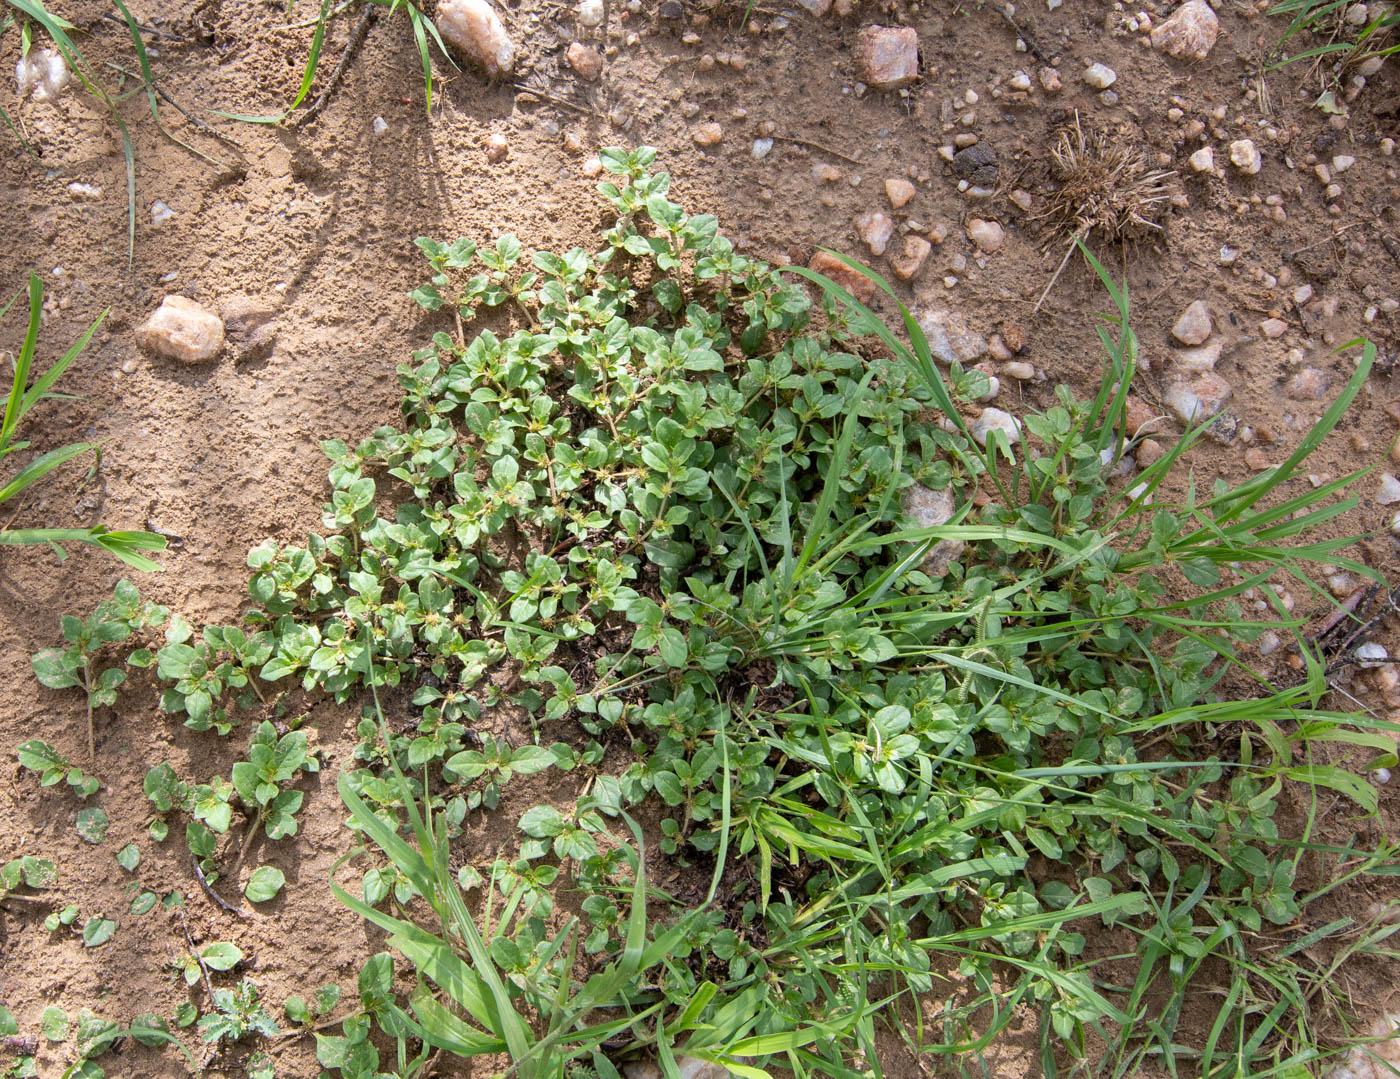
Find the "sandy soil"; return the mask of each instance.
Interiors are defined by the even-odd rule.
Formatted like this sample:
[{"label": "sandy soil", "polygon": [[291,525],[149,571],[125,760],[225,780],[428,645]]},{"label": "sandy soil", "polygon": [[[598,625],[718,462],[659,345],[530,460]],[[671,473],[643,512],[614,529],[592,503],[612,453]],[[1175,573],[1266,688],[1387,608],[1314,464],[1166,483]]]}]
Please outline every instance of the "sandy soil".
[{"label": "sandy soil", "polygon": [[[29,422],[37,450],[81,437],[104,440],[101,470],[76,496],[69,476],[18,508],[23,524],[147,526],[181,537],[140,589],[193,620],[236,621],[245,605],[245,552],[267,536],[291,541],[320,526],[326,467],[319,440],[358,437],[397,415],[394,367],[444,324],[405,296],[427,276],[411,240],[516,233],[527,248],[585,245],[603,214],[586,161],[600,146],[652,144],[688,209],[711,211],[748,250],[781,264],[829,245],[873,262],[854,222],[874,209],[891,216],[901,233],[944,233],[905,298],[958,311],[985,335],[1000,331],[1045,378],[1003,378],[997,406],[1019,412],[1048,404],[1057,380],[1086,391],[1098,374],[1093,314],[1109,305],[1083,265],[1071,261],[1038,313],[1033,308],[1064,254],[1064,236],[1033,220],[1053,195],[1048,151],[1074,114],[1176,172],[1162,232],[1096,250],[1129,283],[1146,365],[1137,389],[1157,409],[1176,318],[1191,300],[1205,300],[1226,348],[1215,370],[1233,387],[1234,438],[1204,443],[1192,456],[1201,483],[1244,478],[1255,464],[1281,462],[1350,373],[1329,347],[1367,332],[1384,360],[1311,469],[1319,476],[1390,464],[1400,263],[1400,179],[1380,140],[1397,134],[1400,64],[1374,75],[1340,127],[1310,105],[1321,87],[1302,65],[1258,74],[1284,25],[1245,3],[1221,2],[1222,36],[1204,64],[1165,59],[1126,26],[1132,13],[1095,0],[1024,4],[1017,18],[1041,57],[1025,52],[993,4],[865,0],[850,16],[813,16],[799,4],[761,4],[742,28],[743,4],[687,4],[673,21],[613,0],[611,55],[598,82],[580,79],[564,58],[577,33],[568,4],[518,0],[506,6],[520,58],[514,86],[436,61],[443,81],[425,117],[421,67],[406,19],[378,19],[322,115],[309,127],[240,125],[205,111],[278,112],[295,95],[312,30],[288,27],[284,6],[247,0],[145,0],[132,13],[171,36],[149,38],[163,89],[237,144],[214,138],[163,106],[166,126],[224,164],[216,168],[160,135],[139,93],[121,106],[135,141],[137,217],[134,262],[127,264],[125,179],[116,127],[86,94],[69,92],[57,105],[7,102],[41,159],[0,138],[0,222],[14,247],[0,274],[6,297],[36,268],[53,302],[43,334],[48,360],[110,304],[112,315],[62,387],[82,399],[41,405]],[[190,939],[237,941],[269,1003],[335,980],[351,993],[358,964],[383,942],[330,896],[325,881],[347,842],[333,777],[353,749],[357,709],[309,700],[307,727],[326,767],[307,789],[299,836],[254,850],[288,875],[283,897],[237,919],[201,894],[182,841],[150,842],[141,777],[162,759],[187,776],[225,773],[245,742],[192,733],[159,712],[154,691],[135,687],[118,711],[98,714],[98,796],[113,825],[103,846],[81,843],[73,828],[78,799],[58,787],[42,791],[11,755],[19,741],[42,736],[79,762],[86,757],[85,712],[76,694],[43,691],[30,676],[29,654],[58,640],[57,615],[91,609],[122,573],[114,561],[80,550],[59,565],[48,552],[0,549],[0,745],[10,757],[0,787],[0,860],[32,852],[58,861],[62,897],[117,920],[114,941],[96,950],[42,928],[43,907],[0,904],[1,999],[29,1032],[48,1003],[125,1020],[146,1009],[169,1015],[188,994],[163,966]],[[188,367],[138,350],[132,330],[170,292],[224,312],[231,342],[215,361]],[[852,52],[859,27],[875,22],[918,29],[923,77],[906,93],[861,92]],[[1337,528],[1367,534],[1356,555],[1394,580],[1400,565],[1373,476],[1360,483],[1361,504]],[[991,199],[969,200],[940,150],[962,133],[994,146],[1000,167]],[[132,66],[130,39],[96,2],[53,5],[80,27],[87,57]],[[1394,1003],[1393,971],[1357,963],[1337,975],[1364,1020]],[[182,1075],[175,1054],[130,1046],[102,1061],[109,1075]],[[1348,888],[1307,911],[1303,931],[1400,895]],[[132,881],[186,897],[184,911],[128,914]],[[315,1074],[310,1038],[274,1047],[280,1075]],[[995,1057],[997,1075],[1036,1074],[1033,1034]],[[997,252],[978,254],[964,230],[972,216],[1000,222],[1006,238]],[[1262,151],[1262,171],[1250,177],[1228,164],[1228,144],[1249,136]],[[1368,674],[1331,704],[1390,711]],[[1116,103],[1106,104],[1079,76],[1090,61],[1114,68]],[[332,21],[319,87],[352,30],[352,13]],[[1292,379],[1305,367],[1325,375],[1325,398],[1300,400]],[[1323,820],[1328,842],[1353,836],[1345,805]],[[1353,157],[1332,195],[1312,166]],[[40,1074],[59,1074],[72,1049],[42,1046]],[[143,852],[135,875],[118,868],[113,853],[129,841]],[[1204,144],[1215,148],[1216,171],[1199,175],[1187,158]],[[211,1061],[207,1075],[243,1075],[239,1052]],[[892,209],[884,182],[911,180],[913,199]],[[692,140],[697,125],[715,121],[724,135],[708,149]],[[22,329],[13,315],[0,330],[0,345],[16,347]],[[1,68],[19,54],[14,31],[2,37]],[[487,161],[489,136],[505,136],[506,158]],[[1053,64],[1064,88],[1047,94],[1040,72]],[[762,160],[751,149],[764,131],[776,140]],[[1392,790],[1382,789],[1385,825],[1395,821]],[[1282,318],[1282,336],[1264,337],[1262,321]],[[1323,610],[1322,600],[1297,594],[1300,610]],[[1030,75],[1031,91],[1011,88],[1018,69]],[[154,202],[174,212],[156,224]],[[895,1075],[922,1067],[901,1058]],[[1029,193],[1029,214],[1010,196]]]}]

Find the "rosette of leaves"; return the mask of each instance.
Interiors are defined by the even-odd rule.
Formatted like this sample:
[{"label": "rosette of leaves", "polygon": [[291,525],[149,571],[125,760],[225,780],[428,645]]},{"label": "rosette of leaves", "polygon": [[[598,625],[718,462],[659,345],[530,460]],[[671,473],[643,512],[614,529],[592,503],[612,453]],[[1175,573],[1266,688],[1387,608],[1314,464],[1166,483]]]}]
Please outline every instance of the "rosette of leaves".
[{"label": "rosette of leaves", "polygon": [[306,731],[291,731],[279,737],[271,721],[263,721],[255,731],[249,743],[248,759],[233,764],[231,775],[233,786],[251,819],[250,831],[256,831],[261,825],[270,839],[280,839],[295,834],[298,828],[296,817],[304,798],[303,791],[282,788],[302,771],[312,773],[319,771],[319,760],[307,751]]}]

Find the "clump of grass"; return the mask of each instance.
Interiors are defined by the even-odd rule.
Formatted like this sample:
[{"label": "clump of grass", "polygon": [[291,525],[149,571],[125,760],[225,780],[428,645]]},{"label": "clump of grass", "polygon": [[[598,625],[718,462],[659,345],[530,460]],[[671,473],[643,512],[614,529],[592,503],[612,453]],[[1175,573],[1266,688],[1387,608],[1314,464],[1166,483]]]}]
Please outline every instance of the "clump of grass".
[{"label": "clump of grass", "polygon": [[[1378,4],[1373,7],[1375,14],[1360,25],[1351,24],[1346,17],[1353,4],[1347,0],[1281,0],[1268,13],[1277,16],[1291,16],[1289,25],[1275,47],[1272,61],[1266,70],[1275,70],[1299,61],[1313,60],[1315,71],[1325,57],[1334,57],[1332,71],[1333,81],[1338,80],[1345,71],[1374,57],[1388,57],[1399,52],[1400,13],[1393,5]],[[1306,31],[1322,42],[1291,55],[1285,54],[1284,49],[1294,37]]]},{"label": "clump of grass", "polygon": [[1076,112],[1074,122],[1060,130],[1050,153],[1050,173],[1055,185],[1035,220],[1046,221],[1055,232],[1068,239],[1065,255],[1034,308],[1039,310],[1078,245],[1094,239],[1111,242],[1162,229],[1159,220],[1172,198],[1168,182],[1176,173],[1151,166],[1141,146],[1127,142],[1123,136],[1095,129],[1085,131]]},{"label": "clump of grass", "polygon": [[1168,182],[1176,173],[1150,165],[1140,144],[1129,143],[1123,136],[1095,129],[1086,132],[1077,115],[1073,123],[1060,130],[1050,152],[1051,173],[1057,184],[1039,217],[1064,232],[1076,235],[1082,241],[1092,238],[1107,242],[1161,229],[1160,218],[1170,201],[1171,191]]},{"label": "clump of grass", "polygon": [[[13,366],[10,390],[0,417],[0,461],[10,454],[27,449],[31,443],[16,440],[19,422],[39,400],[55,396],[53,386],[82,351],[107,315],[106,310],[87,328],[72,347],[42,375],[31,378],[42,315],[43,287],[38,275],[31,273],[28,286],[29,316],[26,333],[19,354],[11,358]],[[124,562],[144,571],[158,571],[161,567],[140,552],[164,550],[166,539],[145,531],[114,531],[101,524],[85,528],[11,528],[17,513],[0,525],[0,545],[14,546],[40,544],[50,545],[61,558],[65,555],[60,544],[74,542],[93,545],[111,553]],[[48,451],[36,457],[7,480],[0,482],[0,505],[17,498],[56,469],[79,456],[91,454],[100,461],[100,446],[95,443],[76,443]],[[22,293],[12,298],[0,311],[2,320]]]},{"label": "clump of grass", "polygon": [[[1394,871],[1391,850],[1346,856],[1317,844],[1310,815],[1301,834],[1281,836],[1273,814],[1283,786],[1337,793],[1374,815],[1376,792],[1349,771],[1314,759],[1321,746],[1392,751],[1396,725],[1318,710],[1324,671],[1296,621],[1275,622],[1309,660],[1302,686],[1272,686],[1239,649],[1267,626],[1244,618],[1237,597],[1253,587],[1277,602],[1277,583],[1317,560],[1346,565],[1344,542],[1307,536],[1356,504],[1346,477],[1317,488],[1292,481],[1362,386],[1375,352],[1366,344],[1349,386],[1284,464],[1243,484],[1167,500],[1162,482],[1201,433],[1196,429],[1129,485],[1111,478],[1126,449],[1120,421],[1138,355],[1126,294],[1086,251],[1114,306],[1100,325],[1104,375],[1088,401],[1061,387],[1051,408],[1024,416],[1024,441],[977,444],[963,415],[977,391],[957,369],[944,376],[909,310],[892,329],[827,278],[818,304],[775,269],[737,253],[710,215],[687,215],[644,150],[606,150],[603,194],[616,214],[593,251],[525,254],[511,235],[487,245],[419,239],[433,276],[412,296],[466,330],[484,310],[512,306],[519,330],[454,337],[445,329],[399,370],[403,419],[351,445],[333,440],[325,535],[255,547],[240,671],[347,700],[371,691],[353,767],[337,780],[354,829],[385,857],[339,898],[381,928],[418,976],[408,998],[394,994],[390,959],[322,1064],[341,1068],[374,1020],[412,1075],[435,1053],[511,1057],[510,1074],[616,1078],[620,1064],[649,1055],[674,1079],[683,1054],[759,1079],[775,1068],[842,1079],[880,1066],[877,1026],[885,1016],[918,1016],[893,1030],[916,1053],[951,1059],[984,1048],[1026,1009],[1039,1019],[1046,1070],[1105,1045],[1104,1070],[1203,1065],[1206,1075],[1287,1073],[1321,1060],[1302,919],[1317,896],[1296,888],[1302,858],[1357,877]],[[517,845],[480,865],[458,844],[469,812],[518,812]],[[1224,986],[1222,1019],[1194,1043],[1179,1023],[1184,1000],[1207,986]],[[916,487],[950,492],[957,510],[947,525],[920,528],[903,509]],[[554,769],[555,800],[512,803],[514,777]],[[226,633],[207,637],[201,670],[235,662]],[[1227,671],[1246,671],[1260,695],[1230,700],[1218,687]],[[926,556],[943,539],[967,544],[963,558],[935,571]],[[647,849],[659,849],[677,872],[664,882],[648,871]],[[1087,941],[1109,929],[1128,945],[1106,958]],[[202,689],[201,711],[234,709],[219,687]],[[1166,592],[1166,570],[1189,582],[1187,595]]]}]

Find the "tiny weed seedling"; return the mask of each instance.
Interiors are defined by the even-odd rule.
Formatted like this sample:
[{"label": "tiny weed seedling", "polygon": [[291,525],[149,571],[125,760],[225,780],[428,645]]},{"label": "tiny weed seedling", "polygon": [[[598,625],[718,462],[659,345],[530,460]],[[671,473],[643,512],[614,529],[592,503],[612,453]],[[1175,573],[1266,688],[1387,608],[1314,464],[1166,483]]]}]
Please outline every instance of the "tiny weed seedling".
[{"label": "tiny weed seedling", "polygon": [[[759,1079],[778,1069],[843,1079],[877,1064],[882,1017],[913,1052],[956,1061],[983,1049],[1020,1015],[1036,1018],[1047,1072],[1066,1061],[1126,1077],[1146,1066],[1216,1075],[1300,1073],[1322,1059],[1311,1000],[1329,980],[1295,930],[1320,895],[1298,885],[1304,856],[1335,869],[1336,886],[1396,870],[1393,849],[1348,852],[1317,843],[1315,813],[1285,835],[1274,813],[1287,783],[1315,805],[1324,790],[1374,814],[1375,789],[1321,754],[1340,748],[1394,754],[1395,724],[1320,710],[1325,668],[1295,621],[1250,621],[1239,604],[1251,588],[1282,610],[1277,589],[1318,561],[1370,573],[1311,531],[1356,506],[1348,475],[1315,488],[1292,482],[1360,389],[1376,353],[1363,343],[1354,378],[1284,464],[1245,483],[1167,498],[1163,482],[1203,432],[1193,428],[1155,464],[1123,482],[1114,468],[1133,447],[1120,422],[1138,354],[1126,295],[1085,249],[1115,308],[1099,327],[1107,362],[1091,400],[1060,387],[1051,407],[981,445],[962,413],[987,387],[980,372],[937,366],[916,319],[895,300],[895,329],[821,275],[816,302],[785,274],[736,252],[710,215],[687,215],[646,149],[605,151],[602,193],[616,213],[594,249],[526,255],[517,241],[418,240],[432,276],[412,297],[454,321],[399,370],[403,418],[352,445],[332,440],[324,535],[254,547],[243,635],[177,627],[154,671],[168,712],[223,731],[255,683],[351,700],[369,690],[353,765],[336,778],[355,836],[380,856],[338,899],[384,932],[415,975],[408,997],[395,992],[392,955],[374,956],[360,973],[360,1009],[316,1041],[321,1065],[355,1078],[374,1075],[392,1045],[398,1075],[417,1075],[432,1055],[507,1056],[522,1079],[554,1079],[567,1072],[616,1079],[620,1063],[650,1055],[672,1076],[682,1055]],[[312,761],[305,738],[263,722],[231,777],[194,788],[162,764],[145,781],[157,813],[188,812],[187,841],[206,873],[237,798],[254,833],[290,835],[301,798],[289,785]],[[461,864],[455,844],[469,811],[498,809],[514,777],[552,770],[554,799],[522,808],[516,844],[486,865]],[[1275,687],[1238,649],[1269,626],[1294,638],[1306,663],[1302,685]],[[200,1022],[209,1041],[263,1031],[255,991],[244,984]],[[1185,1045],[1182,1005],[1208,982],[1227,1004],[1205,1042]],[[941,492],[954,508],[945,524],[921,525],[907,505]],[[518,329],[465,333],[479,314],[508,306]],[[1260,695],[1238,701],[1221,693],[1225,673],[1245,674]],[[1130,945],[1107,958],[1088,941],[1107,927]],[[658,845],[680,876],[656,879],[646,852]],[[284,882],[262,867],[256,895],[273,896]],[[382,695],[413,716],[385,720]],[[294,1023],[319,1017],[287,1001]],[[1169,595],[1166,571],[1188,583]]]}]

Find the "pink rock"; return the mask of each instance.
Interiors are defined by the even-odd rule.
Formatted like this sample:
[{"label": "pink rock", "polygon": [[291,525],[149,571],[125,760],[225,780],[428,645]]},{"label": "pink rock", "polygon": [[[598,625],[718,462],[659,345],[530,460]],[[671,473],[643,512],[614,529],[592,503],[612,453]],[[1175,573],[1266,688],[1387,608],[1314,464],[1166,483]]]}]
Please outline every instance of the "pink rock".
[{"label": "pink rock", "polygon": [[1166,20],[1150,31],[1152,47],[1177,59],[1199,61],[1205,59],[1215,44],[1219,33],[1219,22],[1213,10],[1204,0],[1187,0]]},{"label": "pink rock", "polygon": [[514,67],[516,50],[501,20],[487,0],[444,0],[437,6],[436,25],[443,38],[462,53],[477,63],[492,77],[501,77],[510,74]]},{"label": "pink rock", "polygon": [[796,0],[799,4],[812,14],[819,17],[824,15],[830,10],[831,6],[832,0]]},{"label": "pink rock", "polygon": [[223,321],[215,314],[188,298],[176,294],[165,297],[160,307],[135,330],[138,345],[163,355],[186,363],[199,363],[214,357],[223,348],[225,331]]},{"label": "pink rock", "polygon": [[882,212],[875,211],[864,214],[856,220],[856,226],[861,238],[876,257],[884,254],[894,230],[894,221]]},{"label": "pink rock", "polygon": [[862,28],[858,35],[855,52],[861,80],[876,90],[897,90],[911,85],[918,76],[918,32],[911,27],[896,28],[873,25]]},{"label": "pink rock", "polygon": [[890,178],[885,181],[885,190],[893,209],[899,209],[908,203],[915,196],[915,186],[907,180],[900,178]]},{"label": "pink rock", "polygon": [[808,263],[808,268],[826,276],[845,289],[862,303],[867,303],[873,298],[876,286],[870,279],[852,269],[833,255],[824,251],[817,251]]},{"label": "pink rock", "polygon": [[600,77],[603,67],[603,58],[598,50],[575,40],[569,47],[566,54],[566,58],[569,64],[580,77],[591,81],[596,80]]},{"label": "pink rock", "polygon": [[896,276],[902,280],[911,280],[920,272],[931,250],[931,243],[919,236],[912,233],[905,237],[900,255],[891,257],[890,262]]},{"label": "pink rock", "polygon": [[1000,249],[1004,242],[1005,234],[1003,227],[998,222],[977,218],[970,218],[966,225],[966,231],[969,238],[981,251],[992,253]]},{"label": "pink rock", "polygon": [[1199,423],[1219,413],[1232,395],[1233,389],[1228,382],[1213,372],[1201,372],[1193,376],[1165,383],[1162,396],[1164,402],[1183,424]]},{"label": "pink rock", "polygon": [[1331,379],[1327,372],[1311,367],[1307,367],[1300,370],[1290,378],[1287,387],[1288,396],[1296,400],[1320,400],[1330,387]]},{"label": "pink rock", "polygon": [[1172,327],[1172,335],[1183,344],[1195,346],[1203,344],[1212,332],[1213,324],[1209,310],[1203,300],[1195,300],[1185,309]]},{"label": "pink rock", "polygon": [[723,139],[723,130],[719,123],[711,121],[694,126],[691,134],[692,140],[701,147],[710,147],[718,144]]}]

